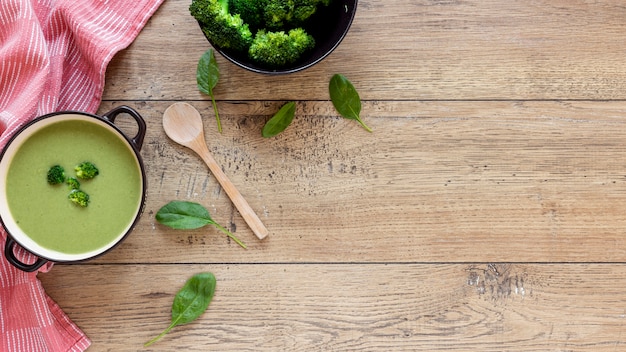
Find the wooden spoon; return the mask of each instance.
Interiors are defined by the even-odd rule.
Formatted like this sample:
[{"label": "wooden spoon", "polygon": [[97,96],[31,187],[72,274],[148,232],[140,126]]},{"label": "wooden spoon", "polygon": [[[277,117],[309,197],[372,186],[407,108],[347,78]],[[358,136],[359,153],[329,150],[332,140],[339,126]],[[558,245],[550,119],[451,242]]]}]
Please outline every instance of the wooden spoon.
[{"label": "wooden spoon", "polygon": [[180,102],[173,104],[166,109],[163,116],[163,126],[166,133],[173,141],[194,151],[202,158],[236,207],[239,212],[252,230],[259,239],[263,239],[268,235],[268,231],[261,221],[240,193],[227,177],[211,155],[206,144],[203,129],[203,125],[201,117],[199,113],[194,107],[189,104]]}]

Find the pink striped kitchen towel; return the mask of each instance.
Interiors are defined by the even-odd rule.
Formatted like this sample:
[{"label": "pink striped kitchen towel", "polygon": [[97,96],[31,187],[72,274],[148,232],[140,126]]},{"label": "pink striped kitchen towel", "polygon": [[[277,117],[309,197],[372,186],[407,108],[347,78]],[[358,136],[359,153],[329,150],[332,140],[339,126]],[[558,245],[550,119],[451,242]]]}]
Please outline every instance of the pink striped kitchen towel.
[{"label": "pink striped kitchen towel", "polygon": [[[4,146],[12,134],[25,123],[37,116],[60,110],[77,110],[95,113],[99,106],[103,92],[106,67],[115,54],[130,44],[164,0],[0,0],[0,149]],[[22,272],[10,265],[3,256],[0,260],[0,352],[83,351],[89,347],[91,342],[46,293],[35,273]],[[0,230],[0,243],[4,249],[5,233]],[[52,264],[48,264],[39,271],[49,271]],[[28,255],[18,253],[28,263]]]}]

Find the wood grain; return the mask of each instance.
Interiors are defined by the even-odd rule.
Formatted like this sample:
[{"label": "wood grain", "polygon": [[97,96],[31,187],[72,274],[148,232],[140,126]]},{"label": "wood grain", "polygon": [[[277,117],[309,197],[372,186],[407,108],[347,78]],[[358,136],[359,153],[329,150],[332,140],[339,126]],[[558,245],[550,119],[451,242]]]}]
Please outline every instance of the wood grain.
[{"label": "wood grain", "polygon": [[[275,139],[264,139],[259,134],[265,120],[279,104],[268,107],[262,102],[223,102],[219,105],[225,132],[217,134],[209,102],[195,102],[205,119],[205,133],[213,156],[271,232],[267,242],[258,242],[202,161],[190,151],[171,142],[160,128],[160,115],[171,102],[148,102],[137,107],[145,115],[149,126],[142,152],[148,171],[149,200],[138,228],[120,248],[101,259],[106,262],[166,262],[183,260],[189,262],[319,262],[482,262],[495,261],[560,262],[623,261],[626,217],[622,209],[626,201],[626,164],[620,163],[626,150],[626,121],[620,117],[626,109],[623,102],[395,102],[367,102],[362,114],[375,131],[368,134],[357,123],[337,117],[329,102],[309,102],[300,105],[293,125]],[[183,232],[167,229],[154,222],[155,211],[171,200],[193,200],[206,206],[217,221],[230,228],[250,247],[245,252],[214,229]],[[119,103],[106,102],[103,111]]]},{"label": "wood grain", "polygon": [[[191,104],[178,102],[171,105],[166,109],[163,115],[163,128],[168,137],[173,141],[188,148],[197,154],[205,163],[213,175],[232,202],[253,233],[260,239],[266,238],[268,231],[256,214],[250,207],[245,199],[222,170],[221,166],[217,164],[207,147],[202,118],[198,111]],[[243,244],[239,243],[242,247],[246,247]],[[221,131],[221,127],[218,127],[218,131]]]},{"label": "wood grain", "polygon": [[[245,71],[217,56],[222,75],[215,91],[216,98],[222,100],[318,100],[327,96],[327,83],[333,73],[344,73],[355,85],[365,100],[465,99],[624,99],[626,95],[626,68],[624,64],[623,39],[626,34],[625,9],[621,1],[547,1],[515,2],[498,0],[462,1],[416,0],[361,0],[351,29],[339,47],[319,65],[294,75],[271,77]],[[133,99],[207,99],[196,90],[195,73],[197,62],[209,45],[188,10],[189,0],[167,0],[129,49],[116,56],[110,67],[104,96],[106,100]]]},{"label": "wood grain", "polygon": [[[53,269],[55,273],[40,275],[48,292],[93,339],[92,351],[208,351],[537,351],[621,351],[626,344],[623,334],[626,311],[623,306],[626,269],[625,265],[547,265],[474,263],[421,265],[392,264],[224,265],[59,265]],[[195,322],[176,328],[149,349],[143,349],[141,344],[162,331],[169,324],[171,303],[174,295],[188,277],[201,271],[212,271],[217,279],[216,295],[208,310]]]},{"label": "wood grain", "polygon": [[[198,92],[195,75],[197,60],[210,47],[188,11],[189,1],[166,0],[132,45],[114,58],[108,69],[101,113],[123,104],[133,107],[146,119],[148,130],[141,153],[147,169],[148,189],[146,209],[133,233],[117,248],[96,260],[76,265],[59,265],[40,277],[47,291],[94,342],[89,351],[136,351],[168,325],[172,297],[187,278],[199,271],[215,272],[219,288],[208,312],[198,321],[175,329],[150,351],[228,351],[626,351],[624,334],[626,258],[626,63],[624,48],[626,6],[620,1],[392,0],[361,0],[353,26],[341,45],[324,61],[310,69],[288,76],[266,76],[242,70],[218,55],[221,75],[215,94],[224,130],[217,134],[210,99]],[[261,242],[252,233],[208,169],[196,155],[166,138],[161,126],[161,116],[170,103],[188,101],[203,114],[206,139],[213,156],[271,233]],[[174,231],[155,222],[154,214],[170,200],[191,200],[205,205],[214,219],[249,245],[245,251],[211,226],[192,231]],[[354,84],[363,99],[362,117],[374,133],[338,116],[329,100],[327,83],[334,73],[344,73]],[[296,119],[286,131],[271,139],[261,137],[262,126],[285,101],[297,101]],[[132,135],[132,125],[119,118],[115,122]]]}]

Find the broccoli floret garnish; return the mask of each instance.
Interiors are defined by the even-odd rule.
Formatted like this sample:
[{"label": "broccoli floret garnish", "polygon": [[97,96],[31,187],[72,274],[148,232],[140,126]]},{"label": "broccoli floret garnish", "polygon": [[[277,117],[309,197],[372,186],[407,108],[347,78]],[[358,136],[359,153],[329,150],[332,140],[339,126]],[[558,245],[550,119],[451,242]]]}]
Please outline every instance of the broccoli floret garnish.
[{"label": "broccoli floret garnish", "polygon": [[72,190],[76,189],[76,190],[80,188],[80,183],[76,178],[72,177],[68,177],[66,180],[66,184],[67,184],[69,189]]},{"label": "broccoli floret garnish", "polygon": [[[47,180],[51,185],[55,185],[63,183],[66,183],[71,192],[66,197],[74,203],[82,207],[86,207],[89,202],[89,195],[80,189],[80,183],[76,177],[66,177],[64,168],[59,165],[54,165],[49,170],[47,174]],[[83,162],[75,167],[76,175],[78,178],[85,179],[91,179],[98,175],[99,171],[93,163],[89,162]]]},{"label": "broccoli floret garnish", "polygon": [[302,28],[291,29],[287,34],[283,31],[274,32],[258,31],[252,44],[249,49],[249,55],[254,60],[272,67],[281,67],[295,62],[299,58],[301,54],[310,49],[315,45],[315,41],[313,37],[305,32]]},{"label": "broccoli floret garnish", "polygon": [[99,170],[97,168],[93,163],[89,162],[83,162],[81,163],[75,167],[76,175],[78,178],[85,179],[91,179],[98,175],[99,174]]},{"label": "broccoli floret garnish", "polygon": [[54,165],[48,170],[47,175],[47,182],[52,185],[60,184],[64,182],[66,177],[64,168],[59,165]]},{"label": "broccoli floret garnish", "polygon": [[245,52],[252,42],[253,35],[248,26],[241,18],[238,14],[230,14],[229,9],[228,0],[193,0],[189,8],[191,14],[199,23],[204,34],[210,39],[212,43],[221,48],[228,48],[239,51]]},{"label": "broccoli floret garnish", "polygon": [[82,207],[87,207],[87,206],[89,202],[89,195],[83,191],[82,190],[74,189],[69,193],[68,198],[69,199],[76,204]]}]

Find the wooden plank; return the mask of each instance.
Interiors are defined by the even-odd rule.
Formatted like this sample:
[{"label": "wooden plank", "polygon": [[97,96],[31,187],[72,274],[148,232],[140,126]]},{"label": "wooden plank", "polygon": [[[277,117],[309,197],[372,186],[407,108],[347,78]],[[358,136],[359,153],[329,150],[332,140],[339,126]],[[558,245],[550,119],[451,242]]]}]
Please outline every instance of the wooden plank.
[{"label": "wooden plank", "polygon": [[[626,102],[497,102],[489,101],[465,102],[366,102],[362,116],[375,131],[370,134],[353,121],[340,119],[328,102],[306,102],[299,105],[296,120],[283,134],[269,140],[259,136],[263,123],[280,104],[251,101],[220,102],[224,132],[217,134],[209,103],[195,102],[204,117],[209,148],[218,162],[271,232],[268,239],[259,242],[246,226],[202,161],[196,155],[168,140],[160,126],[161,116],[171,101],[141,102],[134,106],[145,116],[149,126],[142,153],[148,173],[148,203],[138,227],[122,246],[99,260],[103,262],[175,262],[181,260],[192,263],[263,262],[485,262],[497,261],[566,262],[622,261],[626,250],[626,216],[622,210],[626,200],[626,165],[620,161],[626,151]],[[154,221],[154,213],[170,200],[191,200],[205,205],[216,220],[235,232],[250,247],[246,252],[212,227],[191,231],[172,231]],[[104,102],[102,111],[124,102]]]},{"label": "wooden plank", "polygon": [[484,263],[448,265],[360,264],[231,265],[59,265],[40,277],[46,290],[94,341],[89,351],[143,351],[142,344],[165,329],[169,323],[172,298],[187,278],[197,272],[212,271],[218,279],[216,294],[207,312],[197,321],[174,329],[149,350],[162,351],[429,351],[592,351],[596,352],[624,350],[626,342],[624,334],[626,266],[589,264],[571,265],[490,264]]},{"label": "wooden plank", "polygon": [[[351,79],[365,100],[469,99],[624,99],[626,95],[626,68],[621,38],[626,37],[625,9],[621,1],[550,1],[516,2],[505,0],[441,1],[420,0],[360,0],[353,27],[341,44],[323,63],[303,72],[286,76],[266,76],[244,71],[218,55],[222,76],[215,92],[218,100],[316,100],[327,95],[327,87],[330,75],[341,72]],[[165,2],[132,45],[131,49],[119,53],[109,66],[104,97],[108,100],[137,99],[180,99],[184,100],[207,99],[196,90],[195,72],[198,59],[210,47],[188,10],[189,1],[171,0]]]},{"label": "wooden plank", "polygon": [[[625,254],[626,152],[626,68],[623,49],[626,9],[620,1],[502,1],[361,0],[352,30],[335,52],[318,66],[293,75],[273,77],[246,72],[218,57],[222,75],[216,93],[225,133],[217,134],[209,100],[196,89],[196,61],[209,46],[187,9],[189,1],[166,0],[130,48],[116,55],[108,69],[101,113],[123,103],[134,107],[147,119],[148,131],[142,150],[148,177],[148,202],[138,226],[122,245],[100,258],[81,265],[56,265],[51,272],[39,275],[47,292],[95,342],[90,351],[136,351],[169,325],[171,299],[189,276],[202,270],[216,273],[219,288],[210,309],[198,321],[175,329],[150,350],[225,351],[624,351]],[[169,141],[161,129],[161,115],[171,102],[190,101],[202,112],[211,153],[270,230],[268,239],[257,241],[199,157]],[[191,231],[173,231],[155,222],[154,215],[163,204],[175,199],[196,201],[206,206],[214,217],[250,246],[245,251],[212,227]],[[339,118],[328,100],[327,81],[337,71],[352,79],[364,102],[362,117],[375,130],[370,135],[354,122]],[[268,140],[259,135],[264,123],[286,100],[298,100],[297,119],[283,134]],[[117,123],[132,135],[133,124],[118,118]]]}]

